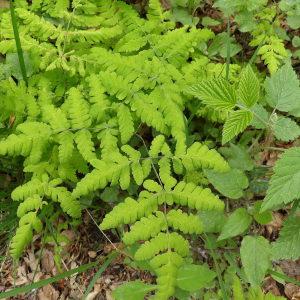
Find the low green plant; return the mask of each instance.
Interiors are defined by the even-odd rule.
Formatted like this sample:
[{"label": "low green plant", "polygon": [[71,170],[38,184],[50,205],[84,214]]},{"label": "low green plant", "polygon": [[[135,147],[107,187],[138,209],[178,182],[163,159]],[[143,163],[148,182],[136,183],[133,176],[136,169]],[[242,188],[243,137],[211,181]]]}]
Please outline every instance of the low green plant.
[{"label": "low green plant", "polygon": [[[148,19],[141,19],[133,8],[120,1],[73,1],[70,14],[67,5],[58,7],[49,2],[18,3],[15,10],[19,20],[20,40],[34,71],[27,85],[14,85],[12,79],[4,80],[15,91],[21,91],[15,102],[21,113],[16,115],[15,131],[0,142],[0,155],[23,156],[26,181],[12,192],[12,199],[19,202],[17,214],[20,219],[16,233],[11,242],[11,254],[14,259],[18,259],[35,234],[41,232],[44,226],[45,211],[50,204],[73,218],[80,218],[85,198],[97,198],[98,192],[109,186],[116,186],[125,191],[128,197],[108,213],[101,224],[102,229],[117,228],[122,225],[133,224],[130,232],[124,234],[124,243],[129,244],[148,239],[135,253],[136,260],[151,260],[150,264],[157,275],[156,299],[167,299],[175,293],[177,273],[189,263],[192,268],[199,268],[191,263],[190,246],[185,234],[199,234],[203,231],[201,220],[192,212],[204,210],[223,210],[224,204],[207,186],[208,182],[202,179],[204,169],[212,169],[219,172],[227,171],[230,167],[217,151],[198,141],[187,141],[189,133],[183,112],[189,100],[181,93],[185,86],[198,80],[197,68],[202,68],[201,53],[197,46],[213,37],[213,33],[208,29],[198,30],[193,27],[175,28],[175,23],[168,20],[169,14],[164,12],[157,0],[149,2]],[[16,51],[8,15],[3,12],[1,20],[2,36],[0,50],[4,55]],[[49,20],[39,16],[39,12],[49,15]],[[197,51],[197,58],[192,63],[188,62]],[[7,91],[3,101],[9,104]],[[143,130],[149,131],[148,137],[143,137]],[[8,108],[4,106],[4,112],[11,113]],[[205,72],[202,77],[212,76]],[[189,208],[190,212],[185,212],[185,207]],[[175,43],[179,38],[182,43]],[[22,98],[27,101],[16,101]]]},{"label": "low green plant", "polygon": [[[175,9],[194,12],[200,1],[172,1],[171,11],[164,9],[159,0],[149,0],[146,17],[141,17],[135,9],[123,1],[93,0],[56,1],[35,0],[15,2],[14,14],[18,20],[18,34],[13,28],[9,10],[1,11],[0,53],[6,57],[0,68],[0,100],[1,108],[0,119],[4,133],[0,141],[1,157],[15,157],[23,167],[24,178],[11,193],[18,225],[10,246],[10,253],[14,260],[18,260],[35,235],[41,233],[44,242],[54,243],[58,270],[59,266],[60,243],[66,241],[60,232],[69,226],[79,224],[83,209],[96,206],[104,210],[107,201],[111,207],[99,224],[101,231],[113,229],[119,233],[130,257],[125,263],[146,269],[156,276],[156,285],[136,281],[124,284],[112,292],[115,299],[141,300],[148,296],[154,299],[187,299],[191,296],[206,299],[278,299],[269,294],[264,295],[260,288],[264,275],[273,273],[271,260],[299,258],[299,191],[296,183],[299,178],[299,148],[294,147],[286,151],[277,162],[264,200],[256,200],[254,195],[266,190],[266,183],[261,190],[251,180],[260,170],[253,160],[252,152],[268,149],[276,142],[293,142],[300,136],[298,121],[300,92],[299,81],[290,61],[281,36],[277,31],[280,26],[277,7],[264,1],[215,1],[215,6],[223,11],[227,20],[227,32],[216,35],[209,29],[196,27],[197,20],[185,14],[176,17]],[[263,237],[250,235],[252,223],[264,225],[272,220],[271,210],[293,205],[277,240],[273,244]],[[250,45],[258,49],[248,64],[238,62],[236,55],[242,50],[230,33],[232,14],[241,31],[252,33]],[[200,246],[213,260],[197,264],[194,243],[201,239]],[[260,55],[271,73],[267,77],[255,67],[256,55]],[[238,266],[236,254],[240,243],[235,237],[244,237],[239,248],[243,270]],[[22,47],[17,47],[14,38],[17,33]],[[25,63],[20,69],[20,50]],[[234,199],[238,205],[231,205],[230,199]]]}]

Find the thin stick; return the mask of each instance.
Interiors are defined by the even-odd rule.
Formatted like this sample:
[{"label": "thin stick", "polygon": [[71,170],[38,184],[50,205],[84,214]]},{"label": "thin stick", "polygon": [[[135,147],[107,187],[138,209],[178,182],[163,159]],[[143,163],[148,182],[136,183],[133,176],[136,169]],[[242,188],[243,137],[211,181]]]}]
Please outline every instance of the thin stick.
[{"label": "thin stick", "polygon": [[94,224],[96,225],[99,230],[102,234],[112,246],[117,252],[122,254],[132,259],[133,260],[134,258],[127,253],[119,249],[111,240],[102,229],[98,225],[96,221],[92,215],[89,211],[90,210],[86,209],[85,210],[89,215]]}]

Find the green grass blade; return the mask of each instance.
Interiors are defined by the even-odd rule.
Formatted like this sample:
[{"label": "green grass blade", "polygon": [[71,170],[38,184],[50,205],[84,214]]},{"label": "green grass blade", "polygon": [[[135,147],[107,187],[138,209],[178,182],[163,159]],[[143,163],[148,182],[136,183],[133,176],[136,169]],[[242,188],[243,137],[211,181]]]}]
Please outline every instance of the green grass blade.
[{"label": "green grass blade", "polygon": [[12,0],[10,0],[10,11],[13,29],[14,35],[17,51],[20,67],[23,79],[25,81],[26,85],[28,85],[28,81],[26,69],[25,64],[24,57],[19,34],[17,18],[16,17],[14,7],[14,1]]},{"label": "green grass blade", "polygon": [[115,252],[115,251],[108,255],[108,256],[104,263],[103,263],[101,267],[96,273],[90,282],[84,294],[83,299],[86,299],[88,295],[92,290],[97,280],[111,263],[119,254],[119,253]]},{"label": "green grass blade", "polygon": [[207,244],[209,248],[209,251],[213,259],[213,260],[215,267],[215,272],[216,270],[218,280],[223,298],[223,300],[228,300],[230,299],[227,294],[225,284],[222,278],[222,276],[219,264],[214,250],[213,249],[211,240],[209,235],[204,234],[205,238],[206,238]]},{"label": "green grass blade", "polygon": [[0,293],[0,299],[11,297],[13,297],[22,293],[27,293],[35,289],[37,289],[47,285],[53,283],[70,276],[77,273],[81,273],[98,265],[100,261],[96,261],[96,262],[86,264],[81,266],[62,273],[50,278],[44,279],[34,283],[19,287],[13,289],[9,291]]},{"label": "green grass blade", "polygon": [[292,283],[298,286],[300,286],[300,281],[297,280],[286,275],[272,270],[268,270],[268,272],[269,274],[275,276],[273,277],[277,277],[280,278],[289,283]]},{"label": "green grass blade", "polygon": [[230,56],[231,52],[230,45],[230,18],[228,15],[227,26],[227,46],[226,44],[227,49],[226,66],[226,80],[229,80],[229,76],[230,60]]}]

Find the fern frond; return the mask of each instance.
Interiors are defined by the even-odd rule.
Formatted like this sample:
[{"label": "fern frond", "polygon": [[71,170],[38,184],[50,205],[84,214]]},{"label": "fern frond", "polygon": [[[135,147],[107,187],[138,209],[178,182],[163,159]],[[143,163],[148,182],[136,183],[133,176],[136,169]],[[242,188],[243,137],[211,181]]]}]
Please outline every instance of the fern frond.
[{"label": "fern frond", "polygon": [[198,170],[204,168],[213,169],[220,172],[225,172],[229,170],[229,166],[227,162],[223,158],[215,149],[210,149],[205,145],[203,145],[197,141],[193,145],[188,148],[185,155],[181,155],[176,158],[180,159],[183,165],[186,169],[188,171]]},{"label": "fern frond", "polygon": [[184,261],[183,257],[175,252],[169,251],[166,252],[161,254],[160,254],[154,257],[150,260],[150,264],[153,269],[156,270],[171,261],[172,262],[178,267],[184,262]]},{"label": "fern frond", "polygon": [[65,107],[64,107],[70,119],[71,123],[72,129],[82,129],[89,128],[91,124],[91,119],[89,113],[89,105],[84,99],[80,91],[76,88],[71,88],[68,93],[68,98],[66,102],[65,103]]},{"label": "fern frond", "polygon": [[65,131],[60,133],[59,132],[58,139],[59,145],[58,149],[58,153],[59,161],[62,163],[66,163],[72,156],[73,151],[74,147],[74,141],[73,143],[74,138],[73,133],[69,131]]},{"label": "fern frond", "polygon": [[189,242],[176,232],[170,233],[160,233],[155,237],[146,242],[136,251],[135,256],[135,260],[147,260],[152,258],[161,252],[166,251],[169,249],[172,249],[177,252],[180,256],[185,257],[189,255]]},{"label": "fern frond", "polygon": [[23,251],[26,247],[32,241],[33,235],[33,230],[35,230],[38,234],[42,229],[42,224],[40,220],[37,216],[35,212],[29,212],[23,216],[22,217],[19,221],[19,226],[14,236],[11,241],[10,249],[10,253],[12,257],[16,260],[20,257]]},{"label": "fern frond", "polygon": [[[152,201],[146,198],[142,198],[137,201],[129,197],[127,197],[123,202],[113,208],[113,209],[110,213],[106,215],[100,226],[104,230],[117,227],[120,225],[134,223],[138,219],[144,216],[146,216],[157,210],[158,207],[156,199],[152,197]],[[126,214],[122,213],[127,210]]]},{"label": "fern frond", "polygon": [[158,211],[155,215],[150,215],[146,217],[143,217],[133,225],[130,227],[130,231],[125,233],[122,238],[125,244],[130,245],[138,241],[143,240],[147,240],[157,235],[158,233],[167,229],[167,226],[166,219],[163,213]]},{"label": "fern frond", "polygon": [[[160,268],[156,270],[157,280],[156,279],[157,285],[157,291],[154,297],[154,299],[159,300],[168,299],[173,295],[175,291],[177,275],[178,268],[179,266],[175,263],[177,262],[169,261],[167,263]],[[172,258],[174,257],[169,257]]]},{"label": "fern frond", "polygon": [[100,122],[104,120],[106,116],[107,112],[107,108],[109,107],[110,103],[109,99],[108,98],[106,94],[105,96],[105,89],[102,85],[100,80],[98,76],[94,74],[93,74],[87,78],[87,80],[89,87],[89,102],[91,103],[90,112],[92,119],[97,120],[95,121]]},{"label": "fern frond", "polygon": [[159,0],[150,0],[148,6],[147,14],[147,18],[156,22],[159,23],[164,21],[167,15],[166,14],[163,10],[163,9]]},{"label": "fern frond", "polygon": [[187,206],[192,209],[201,210],[224,210],[224,204],[218,197],[213,194],[209,188],[203,188],[195,185],[191,183],[186,183],[181,181],[176,185],[172,191],[168,193],[168,192],[161,194],[156,195],[158,203],[162,204],[165,200],[169,205],[175,203],[179,205]]},{"label": "fern frond", "polygon": [[57,108],[53,105],[50,104],[42,106],[42,111],[43,115],[42,117],[44,122],[45,122],[49,123],[52,129],[57,132],[63,131],[69,129],[70,127],[69,121],[67,119],[66,114],[59,108]]},{"label": "fern frond", "polygon": [[[133,223],[140,218],[148,215],[157,210],[158,206],[166,202],[169,206],[175,203],[179,205],[187,206],[192,209],[201,210],[224,210],[224,203],[207,188],[204,189],[191,183],[180,182],[170,191],[164,190],[155,182],[151,180],[147,180],[144,184],[145,188],[149,191],[144,190],[140,193],[137,201],[131,198],[126,198],[124,202],[115,206],[111,212],[106,215],[101,225],[102,230],[111,228],[115,228],[121,225]],[[123,214],[125,210],[127,213]]]},{"label": "fern frond", "polygon": [[134,132],[134,126],[132,116],[128,107],[124,105],[120,105],[118,108],[118,112],[117,113],[119,129],[121,137],[121,140],[122,144],[126,144],[130,139],[132,136]]},{"label": "fern frond", "polygon": [[44,181],[39,180],[41,179],[36,178],[32,178],[31,180],[24,184],[19,186],[12,191],[11,198],[15,201],[22,201],[26,199],[35,195],[40,195],[40,196],[44,195],[46,184],[47,178],[44,178]]},{"label": "fern frond", "polygon": [[33,142],[32,138],[31,138],[24,134],[18,135],[12,134],[5,140],[0,141],[0,154],[3,155],[18,156],[16,155],[28,156],[32,150]]},{"label": "fern frond", "polygon": [[16,232],[14,236],[11,241],[10,250],[10,255],[11,255],[13,259],[17,260],[21,255],[26,246],[29,245],[33,238],[32,225],[28,224],[17,228]]},{"label": "fern frond", "polygon": [[82,155],[84,159],[88,162],[90,162],[96,158],[94,143],[92,140],[92,135],[90,131],[86,129],[84,129],[77,132],[74,139],[80,154]]},{"label": "fern frond", "polygon": [[167,214],[166,216],[169,227],[170,226],[176,230],[179,230],[186,234],[198,234],[202,233],[203,229],[202,223],[197,215],[189,214],[182,212],[183,211],[179,209],[177,210],[170,210]]},{"label": "fern frond", "polygon": [[111,96],[115,96],[118,100],[123,100],[128,96],[130,96],[133,91],[132,90],[132,85],[128,79],[123,76],[117,74],[116,72],[103,71],[99,73],[99,78],[101,81],[101,83],[105,88]]},{"label": "fern frond", "polygon": [[60,29],[56,27],[50,22],[49,22],[33,13],[25,9],[21,8],[16,8],[15,10],[18,16],[23,22],[23,23],[27,25],[26,27],[26,31],[31,34],[34,34],[34,36],[46,42],[49,38],[54,39],[58,38],[60,34]]},{"label": "fern frond", "polygon": [[105,188],[108,183],[107,179],[107,175],[105,171],[104,172],[105,166],[103,170],[95,169],[93,170],[85,176],[82,180],[78,182],[75,188],[73,189],[72,194],[74,198],[78,198],[84,195],[88,195],[89,193],[98,189],[102,189]]},{"label": "fern frond", "polygon": [[69,215],[74,218],[79,218],[81,215],[81,206],[79,202],[79,201],[72,197],[72,194],[64,187],[57,187],[49,185],[46,191],[46,195],[51,198],[54,202],[59,202],[61,207],[63,211]]},{"label": "fern frond", "polygon": [[141,93],[138,93],[131,102],[130,104],[131,104],[132,111],[135,111],[136,115],[145,123],[149,126],[154,128],[161,133],[168,133],[168,131],[165,123],[163,114],[158,110],[157,106],[153,103],[151,101],[148,96]]},{"label": "fern frond", "polygon": [[108,40],[116,38],[122,34],[122,27],[118,25],[116,25],[116,26],[108,28],[93,29],[83,30],[77,30],[65,32],[65,35],[71,40],[81,42],[88,42],[90,45],[97,44],[100,42],[104,43]]},{"label": "fern frond", "polygon": [[28,198],[18,206],[17,212],[17,216],[20,218],[30,211],[34,210],[36,211],[42,207],[43,203],[43,202],[39,195],[33,195],[33,196]]},{"label": "fern frond", "polygon": [[275,36],[271,36],[267,41],[266,44],[261,47],[258,51],[258,53],[265,62],[268,67],[270,74],[272,74],[276,72],[280,65],[282,60],[287,57],[288,54],[286,49],[285,48],[282,40]]},{"label": "fern frond", "polygon": [[161,180],[161,181],[164,185],[166,190],[168,191],[170,190],[176,185],[177,181],[172,175],[171,177],[171,161],[168,157],[164,157],[160,159],[158,163],[159,167],[159,176]]}]

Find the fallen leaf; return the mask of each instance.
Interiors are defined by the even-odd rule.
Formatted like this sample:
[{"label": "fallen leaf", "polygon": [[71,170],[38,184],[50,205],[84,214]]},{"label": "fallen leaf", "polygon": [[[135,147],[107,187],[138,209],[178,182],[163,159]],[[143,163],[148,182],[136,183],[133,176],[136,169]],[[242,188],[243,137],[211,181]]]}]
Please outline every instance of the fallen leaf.
[{"label": "fallen leaf", "polygon": [[41,260],[41,264],[43,271],[45,271],[54,275],[53,269],[55,268],[55,264],[53,254],[52,252],[48,250],[44,250],[44,252]]},{"label": "fallen leaf", "polygon": [[299,300],[300,298],[300,287],[297,286],[291,283],[289,283],[285,285],[284,289],[285,295],[289,298],[287,299],[295,300]]},{"label": "fallen leaf", "polygon": [[91,258],[96,258],[97,254],[95,251],[88,251],[88,256]]},{"label": "fallen leaf", "polygon": [[59,292],[53,288],[53,286],[49,284],[45,286],[38,291],[38,299],[43,300],[57,300],[59,297]]}]

